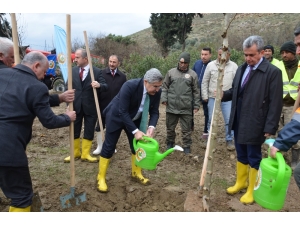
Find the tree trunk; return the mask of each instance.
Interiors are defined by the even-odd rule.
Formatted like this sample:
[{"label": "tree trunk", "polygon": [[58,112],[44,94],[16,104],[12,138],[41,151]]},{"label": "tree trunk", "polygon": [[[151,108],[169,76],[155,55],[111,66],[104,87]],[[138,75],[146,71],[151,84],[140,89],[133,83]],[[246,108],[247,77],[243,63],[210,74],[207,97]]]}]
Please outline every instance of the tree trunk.
[{"label": "tree trunk", "polygon": [[202,171],[200,182],[200,186],[199,188],[201,193],[204,211],[209,211],[210,188],[212,184],[213,166],[214,152],[216,151],[217,145],[218,121],[218,117],[220,113],[221,109],[221,101],[223,81],[225,65],[226,65],[226,57],[228,53],[228,40],[227,36],[228,22],[228,18],[227,14],[224,14],[224,32],[222,36],[223,38],[223,51],[221,59],[220,67],[218,71],[217,89],[216,94],[212,116],[209,135],[207,144]]}]

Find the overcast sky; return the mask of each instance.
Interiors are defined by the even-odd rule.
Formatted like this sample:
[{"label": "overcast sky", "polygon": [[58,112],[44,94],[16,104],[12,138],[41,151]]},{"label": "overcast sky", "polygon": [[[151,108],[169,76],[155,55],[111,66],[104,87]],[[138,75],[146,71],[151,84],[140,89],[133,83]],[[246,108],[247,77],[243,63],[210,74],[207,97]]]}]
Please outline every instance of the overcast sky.
[{"label": "overcast sky", "polygon": [[[71,41],[78,37],[84,44],[84,31],[86,31],[88,36],[106,35],[111,34],[126,36],[150,27],[149,19],[151,14],[156,12],[165,13],[173,12],[194,11],[204,13],[222,13],[238,11],[240,13],[254,13],[297,12],[297,7],[289,7],[286,5],[276,4],[277,8],[272,4],[258,0],[253,0],[247,6],[241,5],[237,8],[233,7],[237,2],[233,0],[222,1],[222,0],[207,1],[191,0],[187,2],[180,0],[165,1],[161,0],[140,1],[134,0],[116,0],[110,1],[74,0],[70,1],[60,0],[51,0],[47,1],[33,0],[16,0],[1,5],[1,11],[4,12],[15,12],[17,19],[18,26],[24,26],[25,31],[22,45],[30,45],[31,49],[48,50],[54,48],[54,24],[66,30],[66,14],[71,15]],[[7,13],[7,18],[10,23],[10,14]]]},{"label": "overcast sky", "polygon": [[[84,44],[84,31],[86,31],[88,37],[90,36],[105,35],[112,34],[126,36],[150,27],[149,20],[151,13],[70,13],[71,27],[71,41],[75,39],[80,39]],[[24,27],[25,32],[22,43],[24,45],[30,45],[30,49],[46,50],[48,51],[54,48],[54,24],[66,30],[66,13],[16,13],[18,27]],[[10,22],[11,18],[8,13],[6,19]]]}]

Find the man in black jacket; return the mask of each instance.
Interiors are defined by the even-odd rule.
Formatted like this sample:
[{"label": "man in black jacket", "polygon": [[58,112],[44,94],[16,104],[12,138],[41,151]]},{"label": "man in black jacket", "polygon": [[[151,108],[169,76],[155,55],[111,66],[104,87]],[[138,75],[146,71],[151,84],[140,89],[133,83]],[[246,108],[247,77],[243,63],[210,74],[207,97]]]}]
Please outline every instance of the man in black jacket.
[{"label": "man in black jacket", "polygon": [[[99,92],[107,91],[108,87],[105,80],[102,75],[102,71],[98,67],[93,67],[94,80],[92,83],[90,72],[90,68],[88,60],[87,53],[85,49],[80,48],[75,51],[75,61],[77,66],[72,68],[72,87],[76,89],[75,96],[75,100],[73,104],[75,110],[77,115],[76,121],[74,123],[74,158],[77,159],[81,158],[81,161],[98,162],[98,158],[90,156],[90,151],[92,143],[94,136],[95,128],[97,120],[97,111],[95,101],[93,88],[96,88],[98,94]],[[84,123],[84,132],[81,147],[80,144],[80,137],[83,121]],[[63,160],[67,163],[70,162],[70,155]]]},{"label": "man in black jacket", "polygon": [[[118,69],[118,67],[120,64],[119,59],[117,55],[111,55],[109,58],[108,67],[104,69],[102,74],[108,86],[108,90],[105,92],[101,92],[98,97],[101,114],[101,118],[103,126],[104,129],[105,127],[105,117],[103,116],[103,112],[106,107],[110,102],[118,93],[122,86],[126,81],[126,76],[123,72]],[[97,141],[98,145],[96,150],[93,151],[93,154],[96,155],[100,154],[102,147],[102,136],[100,130],[99,121],[97,124],[96,131]]]},{"label": "man in black jacket", "polygon": [[[7,68],[11,68],[13,67],[15,62],[14,59],[14,54],[13,43],[10,39],[2,37],[0,37],[0,69]],[[63,102],[69,103],[74,101],[74,96],[75,90],[73,89],[74,90],[69,90],[65,92],[58,95],[59,94],[53,94],[49,96],[49,103],[51,107],[58,106]]]},{"label": "man in black jacket", "polygon": [[[277,130],[282,107],[282,100],[283,91],[281,70],[271,64],[263,57],[264,53],[264,44],[263,39],[259,36],[249,36],[243,43],[243,49],[246,62],[238,68],[235,77],[233,81],[232,88],[224,92],[222,101],[227,101],[232,100],[232,104],[228,131],[234,130],[235,147],[237,154],[237,176],[235,185],[227,189],[227,194],[234,194],[247,187],[247,192],[241,197],[240,201],[245,204],[250,204],[254,202],[253,193],[254,187],[259,166],[262,159],[261,146],[265,140],[265,138],[275,134]],[[249,174],[247,173],[250,165]]]},{"label": "man in black jacket", "polygon": [[51,129],[69,126],[71,122],[76,119],[75,111],[66,111],[66,113],[61,115],[55,115],[49,105],[49,97],[48,88],[40,81],[43,77],[49,66],[47,58],[41,53],[32,51],[25,56],[21,64],[16,65],[14,68],[6,68],[1,70],[0,81],[0,154],[0,187],[7,198],[11,198],[11,205],[9,209],[10,212],[29,212],[31,208],[33,194],[32,183],[30,175],[26,153],[26,146],[30,141],[32,134],[32,125],[36,116],[45,128]]}]

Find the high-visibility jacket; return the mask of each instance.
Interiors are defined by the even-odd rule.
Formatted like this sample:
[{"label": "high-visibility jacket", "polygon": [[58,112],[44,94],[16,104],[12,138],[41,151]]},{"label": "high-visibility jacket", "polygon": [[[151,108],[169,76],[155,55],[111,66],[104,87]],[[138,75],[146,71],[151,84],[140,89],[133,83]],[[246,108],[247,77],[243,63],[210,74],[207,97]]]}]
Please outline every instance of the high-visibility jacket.
[{"label": "high-visibility jacket", "polygon": [[300,82],[300,63],[299,61],[298,68],[294,76],[289,82],[289,80],[285,67],[283,61],[279,61],[279,62],[277,65],[277,67],[281,69],[282,73],[283,87],[283,98],[289,93],[291,97],[295,100],[296,100],[298,93],[298,86]]},{"label": "high-visibility jacket", "polygon": [[273,63],[273,65],[277,66],[280,61],[278,59],[274,58],[273,58],[271,62],[272,65]]}]

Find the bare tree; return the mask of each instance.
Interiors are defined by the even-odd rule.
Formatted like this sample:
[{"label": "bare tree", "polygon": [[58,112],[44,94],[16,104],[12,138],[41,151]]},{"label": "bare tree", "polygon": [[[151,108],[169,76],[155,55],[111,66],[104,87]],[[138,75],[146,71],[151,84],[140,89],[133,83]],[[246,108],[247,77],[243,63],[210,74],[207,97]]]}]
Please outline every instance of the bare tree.
[{"label": "bare tree", "polygon": [[213,165],[214,153],[217,148],[217,141],[218,123],[217,118],[220,113],[221,109],[220,104],[221,106],[221,96],[223,83],[224,71],[226,63],[226,57],[228,53],[228,29],[232,21],[235,17],[228,23],[228,15],[224,13],[224,30],[222,35],[221,35],[223,39],[222,50],[221,62],[218,71],[217,89],[213,112],[212,115],[211,124],[208,141],[207,143],[203,166],[201,176],[199,188],[200,193],[199,193],[202,197],[203,206],[203,210],[207,212],[209,211],[210,188],[212,183],[211,181],[213,173]]}]

